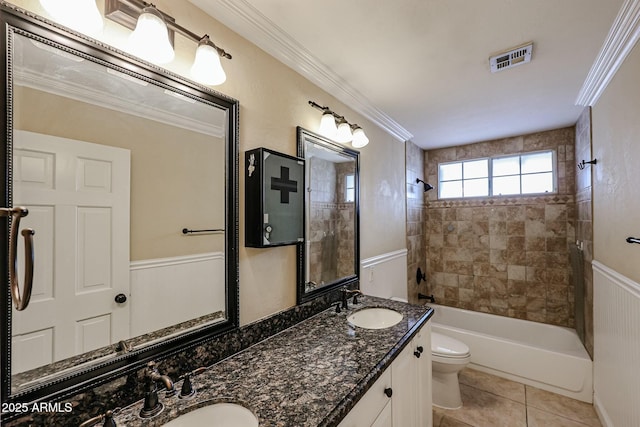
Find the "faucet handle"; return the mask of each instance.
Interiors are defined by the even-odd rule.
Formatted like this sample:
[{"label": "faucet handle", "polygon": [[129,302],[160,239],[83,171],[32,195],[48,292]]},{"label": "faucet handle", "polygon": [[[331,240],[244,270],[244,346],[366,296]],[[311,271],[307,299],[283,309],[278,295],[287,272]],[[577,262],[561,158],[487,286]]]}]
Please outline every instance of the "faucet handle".
[{"label": "faucet handle", "polygon": [[114,411],[110,410],[109,410],[105,413],[103,427],[116,427],[116,423],[114,419],[113,420]]},{"label": "faucet handle", "polygon": [[205,367],[201,367],[189,372],[188,372],[181,377],[183,380],[180,393],[178,397],[181,399],[189,399],[195,396],[197,390],[193,386],[191,379],[191,375],[197,375],[203,372],[208,369]]},{"label": "faucet handle", "polygon": [[353,298],[352,303],[355,305],[359,303],[358,298],[359,297],[363,297],[364,295],[361,291],[357,290],[359,291],[355,292]]},{"label": "faucet handle", "polygon": [[185,374],[183,382],[179,396],[180,399],[186,399],[190,398],[194,396],[196,392],[192,385],[190,378],[191,374],[187,373],[188,374]]},{"label": "faucet handle", "polygon": [[79,427],[85,427],[96,426],[100,422],[104,420],[102,427],[116,427],[117,425],[113,418],[114,414],[120,410],[120,408],[116,408],[115,410],[108,410],[103,414],[94,417],[80,424]]}]

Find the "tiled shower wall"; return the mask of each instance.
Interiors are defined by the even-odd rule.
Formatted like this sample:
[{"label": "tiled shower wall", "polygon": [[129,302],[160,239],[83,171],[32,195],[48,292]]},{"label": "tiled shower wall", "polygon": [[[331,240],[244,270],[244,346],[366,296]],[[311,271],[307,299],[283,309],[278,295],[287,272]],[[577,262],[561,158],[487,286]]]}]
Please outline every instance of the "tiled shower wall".
[{"label": "tiled shower wall", "polygon": [[574,325],[574,294],[570,276],[569,245],[575,244],[576,235],[575,174],[576,163],[574,153],[575,127],[561,129],[522,136],[429,151],[425,153],[425,171],[429,182],[436,185],[438,163],[501,155],[531,152],[548,149],[556,150],[558,169],[558,194],[529,197],[498,197],[438,200],[436,190],[427,193],[425,222],[427,273],[428,285],[438,303],[478,311],[570,327]]},{"label": "tiled shower wall", "polygon": [[408,298],[411,303],[418,303],[418,293],[428,294],[427,282],[423,281],[418,285],[416,278],[416,273],[418,268],[425,272],[426,264],[426,243],[425,224],[426,212],[424,186],[420,183],[416,185],[416,178],[426,180],[424,172],[425,160],[425,152],[420,148],[411,142],[406,142],[405,146],[406,166],[406,182],[407,204],[406,209],[407,221],[407,258]]},{"label": "tiled shower wall", "polygon": [[354,173],[354,166],[352,162],[342,163],[335,163],[314,157],[309,162],[313,186],[310,193],[310,221],[309,225],[310,235],[309,255],[311,262],[310,278],[320,285],[354,273],[354,259],[355,211],[353,202],[344,202],[345,194],[345,175]]},{"label": "tiled shower wall", "polygon": [[[576,202],[577,210],[576,233],[576,240],[582,243],[584,262],[584,344],[589,353],[593,358],[593,272],[592,268],[593,254],[592,193],[592,186],[591,167],[586,167],[581,170],[576,169]],[[592,160],[591,139],[591,107],[586,107],[576,123],[576,162]]]}]

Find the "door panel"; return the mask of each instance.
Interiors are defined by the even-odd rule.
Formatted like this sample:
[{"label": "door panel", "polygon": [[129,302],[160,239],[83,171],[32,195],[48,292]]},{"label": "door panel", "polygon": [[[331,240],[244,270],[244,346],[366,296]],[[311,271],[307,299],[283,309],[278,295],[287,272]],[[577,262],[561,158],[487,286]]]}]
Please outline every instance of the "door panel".
[{"label": "door panel", "polygon": [[416,386],[415,357],[413,354],[413,346],[411,342],[402,351],[394,361],[391,366],[392,384],[393,393],[392,404],[393,426],[416,427]]},{"label": "door panel", "polygon": [[389,401],[371,426],[372,427],[393,427],[392,407],[392,403],[393,402]]},{"label": "door panel", "polygon": [[[21,227],[35,229],[34,239],[36,258],[34,277],[34,296],[29,307],[23,312],[13,311],[12,346],[14,365],[11,372],[16,373],[73,356],[129,338],[129,304],[116,304],[113,299],[119,292],[129,296],[129,229],[130,189],[130,151],[123,149],[23,131],[14,131],[14,206],[26,206],[31,213],[21,221]],[[49,348],[43,360],[28,359],[17,361],[24,355],[37,352],[29,350],[35,346]],[[19,248],[19,264],[24,262],[23,248]]]}]

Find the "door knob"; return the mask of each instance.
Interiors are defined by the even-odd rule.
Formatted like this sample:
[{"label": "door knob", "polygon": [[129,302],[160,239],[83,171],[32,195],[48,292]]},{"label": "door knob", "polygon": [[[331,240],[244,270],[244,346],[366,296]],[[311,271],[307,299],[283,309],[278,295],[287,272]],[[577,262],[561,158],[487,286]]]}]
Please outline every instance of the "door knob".
[{"label": "door knob", "polygon": [[127,298],[127,297],[125,294],[121,293],[115,296],[115,302],[119,304],[126,302]]},{"label": "door knob", "polygon": [[417,351],[416,352],[415,350],[414,355],[416,358],[420,358],[421,354],[421,352]]},{"label": "door knob", "polygon": [[391,398],[392,396],[392,388],[385,388],[384,391],[384,393],[387,397]]}]

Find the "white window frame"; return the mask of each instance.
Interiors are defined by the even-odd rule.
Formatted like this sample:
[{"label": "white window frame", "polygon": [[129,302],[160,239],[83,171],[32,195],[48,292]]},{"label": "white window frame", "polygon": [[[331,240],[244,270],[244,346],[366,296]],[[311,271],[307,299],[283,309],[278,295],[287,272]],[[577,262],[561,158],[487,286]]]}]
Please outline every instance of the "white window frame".
[{"label": "white window frame", "polygon": [[[344,199],[346,203],[356,202],[355,201],[355,174],[347,174],[346,173],[344,183],[345,181],[345,188]],[[349,188],[349,177],[351,177],[353,182],[352,181],[353,186]],[[351,199],[349,198],[350,192],[351,189],[351,195],[353,196]]]},{"label": "white window frame", "polygon": [[[548,150],[541,150],[529,152],[488,157],[484,157],[448,162],[443,162],[438,164],[438,199],[448,200],[452,199],[494,197],[522,197],[551,194],[557,194],[558,190],[558,174],[557,151],[553,149]],[[541,153],[551,153],[552,157],[552,184],[553,188],[551,192],[533,193],[522,193],[522,182],[520,179],[520,193],[512,193],[504,195],[500,194],[494,194],[493,189],[493,159],[518,158],[521,166],[522,162],[522,158],[531,155],[540,154]],[[464,182],[469,180],[464,178],[464,168],[462,165],[463,175],[461,179],[451,180],[442,180],[440,176],[440,168],[442,165],[463,164],[469,162],[481,161],[479,160],[487,160],[488,174],[488,196],[464,196]],[[458,182],[459,180],[462,184],[463,196],[449,197],[443,197],[441,193],[442,182]],[[532,173],[522,173],[520,168],[520,173],[506,176],[521,176],[532,175]]]}]

